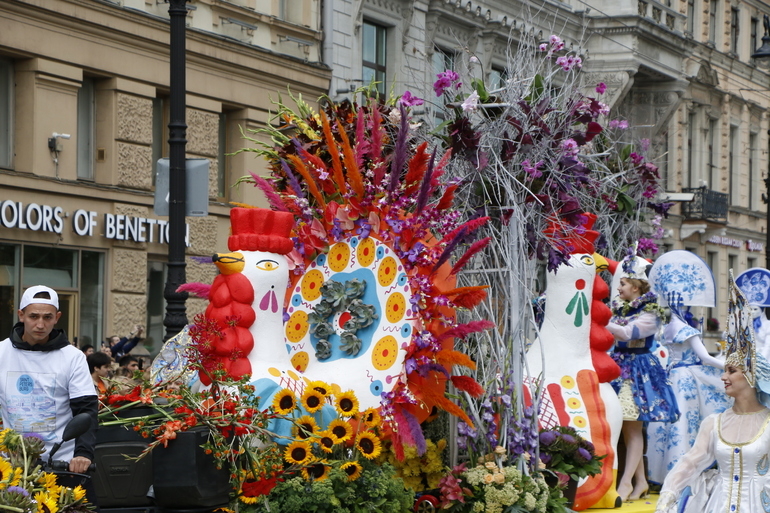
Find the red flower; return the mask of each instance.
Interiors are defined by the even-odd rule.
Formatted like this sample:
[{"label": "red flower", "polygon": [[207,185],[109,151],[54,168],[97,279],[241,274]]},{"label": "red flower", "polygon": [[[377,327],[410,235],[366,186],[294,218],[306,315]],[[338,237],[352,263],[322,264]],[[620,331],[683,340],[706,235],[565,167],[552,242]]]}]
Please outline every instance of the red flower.
[{"label": "red flower", "polygon": [[256,497],[266,495],[276,486],[279,480],[276,476],[271,478],[263,479],[254,481],[252,480],[245,481],[242,486],[242,492],[245,497]]}]

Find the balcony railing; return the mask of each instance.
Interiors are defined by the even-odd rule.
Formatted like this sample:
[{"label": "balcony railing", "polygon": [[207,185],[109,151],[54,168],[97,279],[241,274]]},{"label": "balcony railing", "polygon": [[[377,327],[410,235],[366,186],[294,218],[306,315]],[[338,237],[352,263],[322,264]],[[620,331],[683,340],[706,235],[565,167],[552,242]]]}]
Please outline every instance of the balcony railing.
[{"label": "balcony railing", "polygon": [[686,19],[684,15],[656,0],[637,0],[638,15],[651,20],[658,25],[679,33],[683,32]]},{"label": "balcony railing", "polygon": [[723,223],[727,223],[728,205],[728,194],[723,193],[711,190],[704,186],[697,188],[683,188],[682,193],[694,193],[694,199],[690,202],[686,202],[682,204],[682,212],[685,219],[695,219]]}]

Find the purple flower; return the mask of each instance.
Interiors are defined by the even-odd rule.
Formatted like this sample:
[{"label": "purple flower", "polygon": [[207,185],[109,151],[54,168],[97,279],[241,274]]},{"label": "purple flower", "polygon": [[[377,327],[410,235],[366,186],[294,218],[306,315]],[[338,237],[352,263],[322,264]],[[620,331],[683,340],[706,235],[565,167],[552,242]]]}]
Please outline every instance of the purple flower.
[{"label": "purple flower", "polygon": [[569,138],[563,141],[561,145],[562,150],[564,151],[565,155],[572,156],[576,156],[579,151],[579,147],[577,143],[574,139]]},{"label": "purple flower", "polygon": [[656,243],[652,240],[648,238],[640,238],[638,241],[638,245],[637,250],[641,253],[645,253],[658,254],[659,249]]},{"label": "purple flower", "polygon": [[573,444],[576,443],[576,439],[572,436],[568,434],[562,434],[562,439],[565,443],[569,444]]},{"label": "purple flower", "polygon": [[632,152],[629,156],[633,163],[633,164],[637,166],[641,164],[644,160],[643,156],[640,155],[635,152]]},{"label": "purple flower", "polygon": [[459,79],[459,75],[455,72],[451,70],[447,70],[447,71],[437,74],[438,80],[432,84],[437,97],[442,96],[446,90],[453,86],[458,90],[461,85]]},{"label": "purple flower", "polygon": [[546,43],[541,43],[539,46],[539,50],[542,51],[547,51],[548,47],[548,44]]},{"label": "purple flower", "polygon": [[540,453],[540,455],[539,457],[542,462],[547,465],[551,460],[552,458],[550,454],[546,453]]},{"label": "purple flower", "polygon": [[30,433],[25,433],[24,436],[26,438],[34,438],[44,441],[44,439],[42,435],[34,432],[28,432]]},{"label": "purple flower", "polygon": [[522,162],[522,166],[525,172],[529,174],[531,178],[539,178],[544,174],[540,170],[541,167],[545,165],[543,161],[539,161],[533,166],[528,159]]},{"label": "purple flower", "polygon": [[564,45],[564,43],[560,37],[555,35],[551,35],[549,39],[553,51],[559,51],[563,49]]},{"label": "purple flower", "polygon": [[558,434],[553,431],[545,431],[539,434],[539,438],[540,444],[545,446],[549,446],[553,444],[557,440]]},{"label": "purple flower", "polygon": [[415,96],[413,96],[411,92],[407,90],[398,101],[406,107],[418,106],[423,104],[424,100]]},{"label": "purple flower", "polygon": [[585,449],[581,447],[579,448],[578,448],[576,452],[577,456],[586,462],[590,461],[592,458],[591,454]]},{"label": "purple flower", "polygon": [[597,83],[596,89],[595,89],[598,94],[604,94],[607,88],[606,84],[602,82],[601,81],[598,85]]},{"label": "purple flower", "polygon": [[17,486],[11,486],[7,488],[7,492],[10,493],[15,493],[23,495],[24,497],[28,497],[29,496],[29,492],[25,489],[21,487]]}]

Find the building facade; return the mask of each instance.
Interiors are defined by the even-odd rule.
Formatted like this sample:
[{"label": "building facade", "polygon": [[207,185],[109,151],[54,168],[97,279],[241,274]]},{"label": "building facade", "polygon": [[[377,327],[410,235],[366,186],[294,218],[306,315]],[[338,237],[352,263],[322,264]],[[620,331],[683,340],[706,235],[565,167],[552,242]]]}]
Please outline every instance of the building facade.
[{"label": "building facade", "polygon": [[[165,265],[167,258],[167,218],[153,214],[156,160],[168,156],[169,44],[168,4],[153,1],[33,0],[0,2],[0,333],[5,338],[15,321],[21,290],[39,282],[59,291],[63,315],[59,325],[81,344],[97,344],[112,334],[126,335],[135,324],[147,324],[147,350],[157,351],[163,336]],[[227,251],[229,201],[259,205],[263,198],[250,186],[230,187],[242,175],[264,170],[264,163],[248,153],[230,154],[251,144],[243,139],[241,131],[267,126],[273,101],[288,90],[314,100],[329,89],[330,71],[320,62],[321,44],[320,17],[317,0],[249,1],[198,0],[189,3],[187,27],[187,157],[209,160],[209,216],[187,218],[187,281],[211,283],[217,269],[204,261],[217,251]],[[204,300],[189,299],[187,305],[189,320],[206,306]]]},{"label": "building facade", "polygon": [[486,0],[340,0],[323,4],[325,30],[324,59],[333,70],[329,95],[338,100],[353,95],[352,91],[373,79],[381,80],[380,92],[397,96],[408,90],[426,99],[435,98],[431,86],[437,73],[448,69],[483,77],[493,88],[513,72],[506,69],[507,55],[525,32],[545,41],[551,33],[562,36],[568,49],[582,55],[586,87],[603,82],[609,87],[603,98],[613,109],[613,115],[630,121],[630,137],[650,146],[648,154],[660,167],[666,189],[670,194],[691,193],[692,201],[677,202],[665,224],[664,250],[687,249],[701,256],[713,269],[718,292],[717,307],[702,313],[721,322],[721,328],[706,334],[713,350],[725,326],[728,268],[737,274],[748,268],[765,266],[767,205],[761,200],[768,169],[768,120],[766,109],[770,100],[770,75],[753,62],[750,55],[761,43],[763,14],[770,13],[770,5],[760,1],[732,0],[565,0],[546,0],[535,6],[520,1]]}]

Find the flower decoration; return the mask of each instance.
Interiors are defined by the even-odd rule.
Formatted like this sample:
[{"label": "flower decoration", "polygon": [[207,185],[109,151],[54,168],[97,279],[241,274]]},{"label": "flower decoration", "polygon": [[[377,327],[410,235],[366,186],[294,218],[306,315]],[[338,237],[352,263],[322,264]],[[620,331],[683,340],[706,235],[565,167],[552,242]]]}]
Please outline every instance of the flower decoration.
[{"label": "flower decoration", "polygon": [[539,437],[540,458],[546,469],[566,475],[575,480],[600,473],[602,468],[601,461],[605,456],[601,455],[596,455],[593,444],[580,436],[574,428],[567,426],[558,426],[552,429],[540,430]]}]

